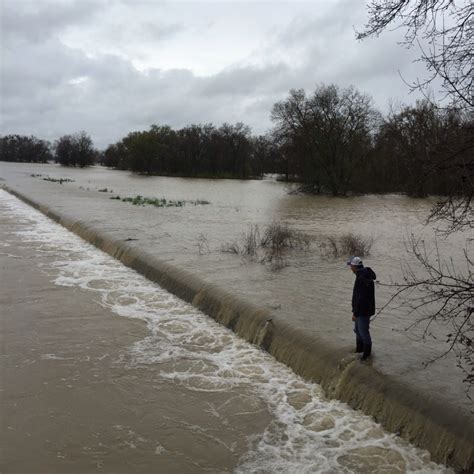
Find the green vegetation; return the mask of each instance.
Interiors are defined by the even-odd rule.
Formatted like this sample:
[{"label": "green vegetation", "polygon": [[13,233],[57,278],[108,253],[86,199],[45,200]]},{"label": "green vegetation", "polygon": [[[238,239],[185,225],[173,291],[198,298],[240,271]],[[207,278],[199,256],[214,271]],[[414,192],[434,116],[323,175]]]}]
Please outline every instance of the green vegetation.
[{"label": "green vegetation", "polygon": [[52,182],[61,184],[66,183],[74,182],[75,181],[69,178],[56,178],[46,177],[42,179],[45,181]]},{"label": "green vegetation", "polygon": [[138,195],[134,197],[128,197],[122,198],[119,196],[112,197],[109,199],[118,200],[125,202],[129,202],[134,205],[139,206],[143,206],[148,205],[161,208],[166,207],[182,207],[186,204],[199,205],[206,205],[211,203],[209,201],[201,200],[188,201],[184,200],[168,200],[165,198],[150,198]]}]

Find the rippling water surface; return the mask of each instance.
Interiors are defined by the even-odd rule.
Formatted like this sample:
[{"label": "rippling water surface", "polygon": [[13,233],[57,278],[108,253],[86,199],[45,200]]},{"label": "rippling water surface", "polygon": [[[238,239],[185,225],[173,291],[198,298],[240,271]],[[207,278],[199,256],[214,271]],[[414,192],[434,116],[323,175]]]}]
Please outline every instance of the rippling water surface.
[{"label": "rippling water surface", "polygon": [[[204,393],[223,393],[229,395],[225,403],[213,410],[217,418],[233,410],[233,406],[246,407],[247,414],[263,407],[270,413],[271,421],[264,432],[248,438],[248,451],[240,458],[236,472],[315,472],[324,473],[347,472],[382,473],[413,472],[426,473],[451,472],[445,468],[430,462],[428,453],[414,447],[392,434],[386,432],[368,417],[336,401],[326,400],[318,385],[306,382],[267,354],[240,339],[208,317],[57,225],[0,189],[0,212],[18,222],[10,239],[20,239],[39,252],[54,256],[54,262],[42,268],[58,285],[85,290],[119,316],[144,320],[148,324],[149,336],[128,348],[114,363],[126,370],[137,370],[141,367],[153,367],[158,377],[186,390]],[[191,432],[201,429],[183,418],[183,425]],[[8,252],[8,241],[2,243],[2,252]]]}]

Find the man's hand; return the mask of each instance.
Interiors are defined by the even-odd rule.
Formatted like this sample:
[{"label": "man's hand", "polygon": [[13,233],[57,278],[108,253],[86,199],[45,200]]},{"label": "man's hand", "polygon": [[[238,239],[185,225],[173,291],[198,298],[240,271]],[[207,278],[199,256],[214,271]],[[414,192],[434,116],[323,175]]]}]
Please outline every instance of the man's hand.
[{"label": "man's hand", "polygon": [[354,321],[355,323],[356,319],[356,317],[353,313],[352,317],[352,321]]}]

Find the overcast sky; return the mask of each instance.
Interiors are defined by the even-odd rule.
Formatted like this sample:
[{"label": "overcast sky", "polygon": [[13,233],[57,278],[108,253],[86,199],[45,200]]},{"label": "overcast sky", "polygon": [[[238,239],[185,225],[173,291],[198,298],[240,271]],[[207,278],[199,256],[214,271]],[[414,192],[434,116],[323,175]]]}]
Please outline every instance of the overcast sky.
[{"label": "overcast sky", "polygon": [[316,0],[303,2],[255,1],[204,1],[60,0],[0,0],[1,31],[1,133],[32,134],[51,141],[64,134],[86,130],[100,149],[118,140],[131,131],[148,129],[151,124],[170,125],[175,128],[195,123],[243,122],[251,126],[254,133],[263,133],[271,127],[270,112],[274,103],[285,98],[291,88],[303,88],[311,92],[318,83],[334,83],[342,87],[353,85],[372,96],[376,107],[385,112],[391,99],[412,104],[417,96],[410,95],[399,74],[411,81],[424,75],[423,64],[413,62],[417,55],[416,49],[408,50],[396,44],[403,38],[401,30],[384,33],[381,37],[357,42],[354,30],[362,28],[366,20],[365,2],[361,0]]}]

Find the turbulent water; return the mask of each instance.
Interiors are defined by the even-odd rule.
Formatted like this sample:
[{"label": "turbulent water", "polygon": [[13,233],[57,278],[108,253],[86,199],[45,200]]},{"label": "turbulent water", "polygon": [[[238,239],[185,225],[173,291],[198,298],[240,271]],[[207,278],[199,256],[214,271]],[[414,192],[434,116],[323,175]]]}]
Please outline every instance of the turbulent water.
[{"label": "turbulent water", "polygon": [[[272,418],[264,432],[248,438],[248,450],[240,459],[236,472],[317,472],[321,473],[354,472],[394,473],[399,472],[451,472],[445,468],[430,462],[428,453],[418,449],[392,434],[386,432],[370,418],[349,408],[343,403],[326,399],[318,385],[306,382],[266,353],[240,339],[205,315],[83,241],[0,189],[0,212],[18,223],[11,235],[12,241],[18,239],[40,252],[54,256],[53,262],[42,268],[54,281],[56,285],[77,288],[87,291],[105,307],[122,317],[137,318],[147,322],[149,336],[133,345],[113,363],[125,370],[137,370],[143,366],[155,368],[157,377],[187,390],[210,394],[214,393],[229,394],[228,405],[219,408],[224,411],[231,410],[235,397],[244,400],[249,412],[263,405]],[[192,432],[201,429],[184,419],[182,425]],[[2,242],[2,253],[8,253],[9,242]],[[57,354],[49,353],[43,357],[55,358]],[[217,410],[213,416],[220,416]]]}]

